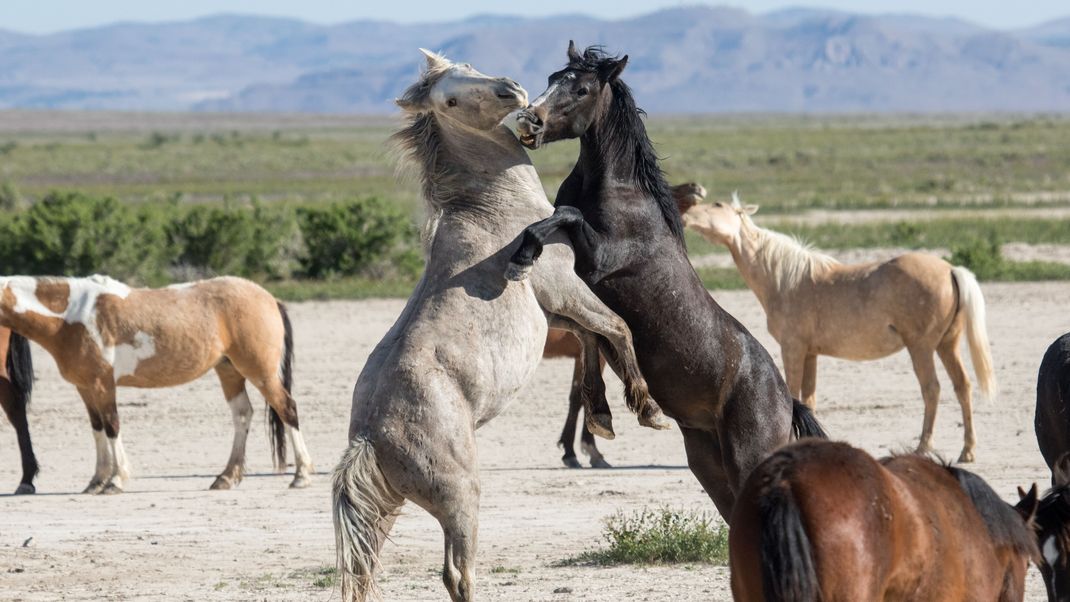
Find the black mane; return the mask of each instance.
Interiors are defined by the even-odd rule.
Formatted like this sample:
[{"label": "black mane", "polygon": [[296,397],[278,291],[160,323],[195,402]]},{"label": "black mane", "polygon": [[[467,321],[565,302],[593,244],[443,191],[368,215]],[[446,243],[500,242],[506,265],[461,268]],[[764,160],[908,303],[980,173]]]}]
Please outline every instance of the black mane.
[{"label": "black mane", "polygon": [[1038,529],[1049,533],[1057,538],[1059,550],[1070,551],[1070,485],[1060,485],[1047,492],[1040,500],[1037,508],[1035,521]]},{"label": "black mane", "polygon": [[[673,235],[683,243],[683,226],[679,211],[663,172],[658,164],[658,159],[642,119],[645,112],[636,106],[631,89],[618,78],[609,83],[613,96],[610,108],[603,120],[603,152],[606,163],[632,165],[631,177],[639,189],[654,199]],[[569,61],[568,69],[597,73],[607,62],[616,61],[617,57],[608,55],[601,46],[592,46],[585,49],[582,55]]]},{"label": "black mane", "polygon": [[946,466],[947,470],[955,477],[983,519],[993,540],[999,545],[1009,545],[1019,552],[1034,558],[1038,555],[1035,538],[1015,509],[1000,498],[982,478],[971,472],[952,466]]}]

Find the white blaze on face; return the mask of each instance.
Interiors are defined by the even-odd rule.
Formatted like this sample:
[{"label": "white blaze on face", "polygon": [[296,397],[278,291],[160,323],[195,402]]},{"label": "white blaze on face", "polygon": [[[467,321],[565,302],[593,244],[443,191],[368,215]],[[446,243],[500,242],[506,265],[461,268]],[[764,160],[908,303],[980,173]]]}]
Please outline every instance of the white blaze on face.
[{"label": "white blaze on face", "polygon": [[538,107],[542,105],[547,101],[549,97],[553,95],[559,85],[558,83],[555,83],[550,86],[538,97],[531,103],[531,107]]},{"label": "white blaze on face", "polygon": [[113,379],[118,382],[122,377],[135,375],[140,361],[153,357],[156,351],[155,342],[152,336],[147,333],[138,331],[135,336],[133,342],[129,344],[121,344],[114,347],[105,348],[106,357],[109,349],[113,358],[111,362],[113,366]]}]

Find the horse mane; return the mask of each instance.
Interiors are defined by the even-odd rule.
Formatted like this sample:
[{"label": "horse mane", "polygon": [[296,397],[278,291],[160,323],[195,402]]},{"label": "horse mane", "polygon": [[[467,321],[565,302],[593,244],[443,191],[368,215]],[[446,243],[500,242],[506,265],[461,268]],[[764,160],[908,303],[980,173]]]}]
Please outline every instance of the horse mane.
[{"label": "horse mane", "polygon": [[[434,238],[445,201],[439,202],[443,194],[448,198],[448,188],[439,184],[449,176],[448,170],[441,169],[438,161],[441,145],[439,126],[432,112],[412,114],[406,126],[392,135],[389,140],[399,157],[398,166],[399,176],[409,172],[420,178],[422,194],[426,207],[427,216],[423,230],[423,239],[426,250]],[[404,95],[420,93],[412,90],[420,84],[415,84]]]},{"label": "horse mane", "polygon": [[[631,89],[618,77],[609,84],[612,94],[612,104],[603,121],[605,128],[603,151],[603,160],[608,164],[631,165],[631,178],[640,190],[655,200],[661,213],[673,236],[684,243],[684,229],[679,211],[663,172],[658,163],[658,158],[641,117],[646,113],[636,106]],[[601,46],[590,46],[577,58],[570,59],[569,68],[587,72],[598,72],[599,68],[608,61],[615,61],[617,57],[608,55]]]},{"label": "horse mane", "polygon": [[983,519],[991,537],[999,545],[1009,546],[1020,554],[1027,555],[1031,558],[1037,558],[1039,554],[1034,536],[1016,510],[999,497],[997,493],[979,476],[966,470],[945,464],[945,468],[959,483]]},{"label": "horse mane", "polygon": [[836,258],[817,251],[810,245],[788,235],[759,227],[744,212],[740,216],[744,227],[743,235],[749,235],[755,242],[755,260],[764,271],[770,275],[776,294],[785,293],[795,288],[808,279],[812,279],[817,272],[840,263]]}]

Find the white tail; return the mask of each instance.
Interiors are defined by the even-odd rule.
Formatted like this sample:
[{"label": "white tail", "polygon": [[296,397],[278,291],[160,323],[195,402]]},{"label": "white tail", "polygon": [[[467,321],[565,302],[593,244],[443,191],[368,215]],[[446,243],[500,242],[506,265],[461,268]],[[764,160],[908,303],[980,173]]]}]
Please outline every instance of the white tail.
[{"label": "white tail", "polygon": [[379,594],[374,581],[374,574],[379,565],[379,550],[393,517],[404,500],[389,484],[377,463],[375,450],[371,442],[363,438],[354,438],[334,473],[332,483],[332,510],[336,540],[337,567],[343,602],[362,601],[368,598],[379,599]]},{"label": "white tail", "polygon": [[958,286],[960,306],[966,315],[966,333],[972,361],[980,389],[987,399],[994,400],[998,392],[987,333],[985,303],[981,289],[973,273],[964,267],[953,267],[951,272]]}]

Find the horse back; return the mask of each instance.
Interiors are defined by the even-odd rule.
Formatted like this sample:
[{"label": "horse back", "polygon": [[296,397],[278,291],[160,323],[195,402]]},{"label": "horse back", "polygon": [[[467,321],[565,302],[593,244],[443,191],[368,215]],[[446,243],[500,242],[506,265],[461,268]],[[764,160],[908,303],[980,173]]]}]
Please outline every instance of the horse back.
[{"label": "horse back", "polygon": [[1070,332],[1055,340],[1048,348],[1043,357],[1038,374],[1035,415],[1035,429],[1039,447],[1050,469],[1061,455],[1070,451]]}]

